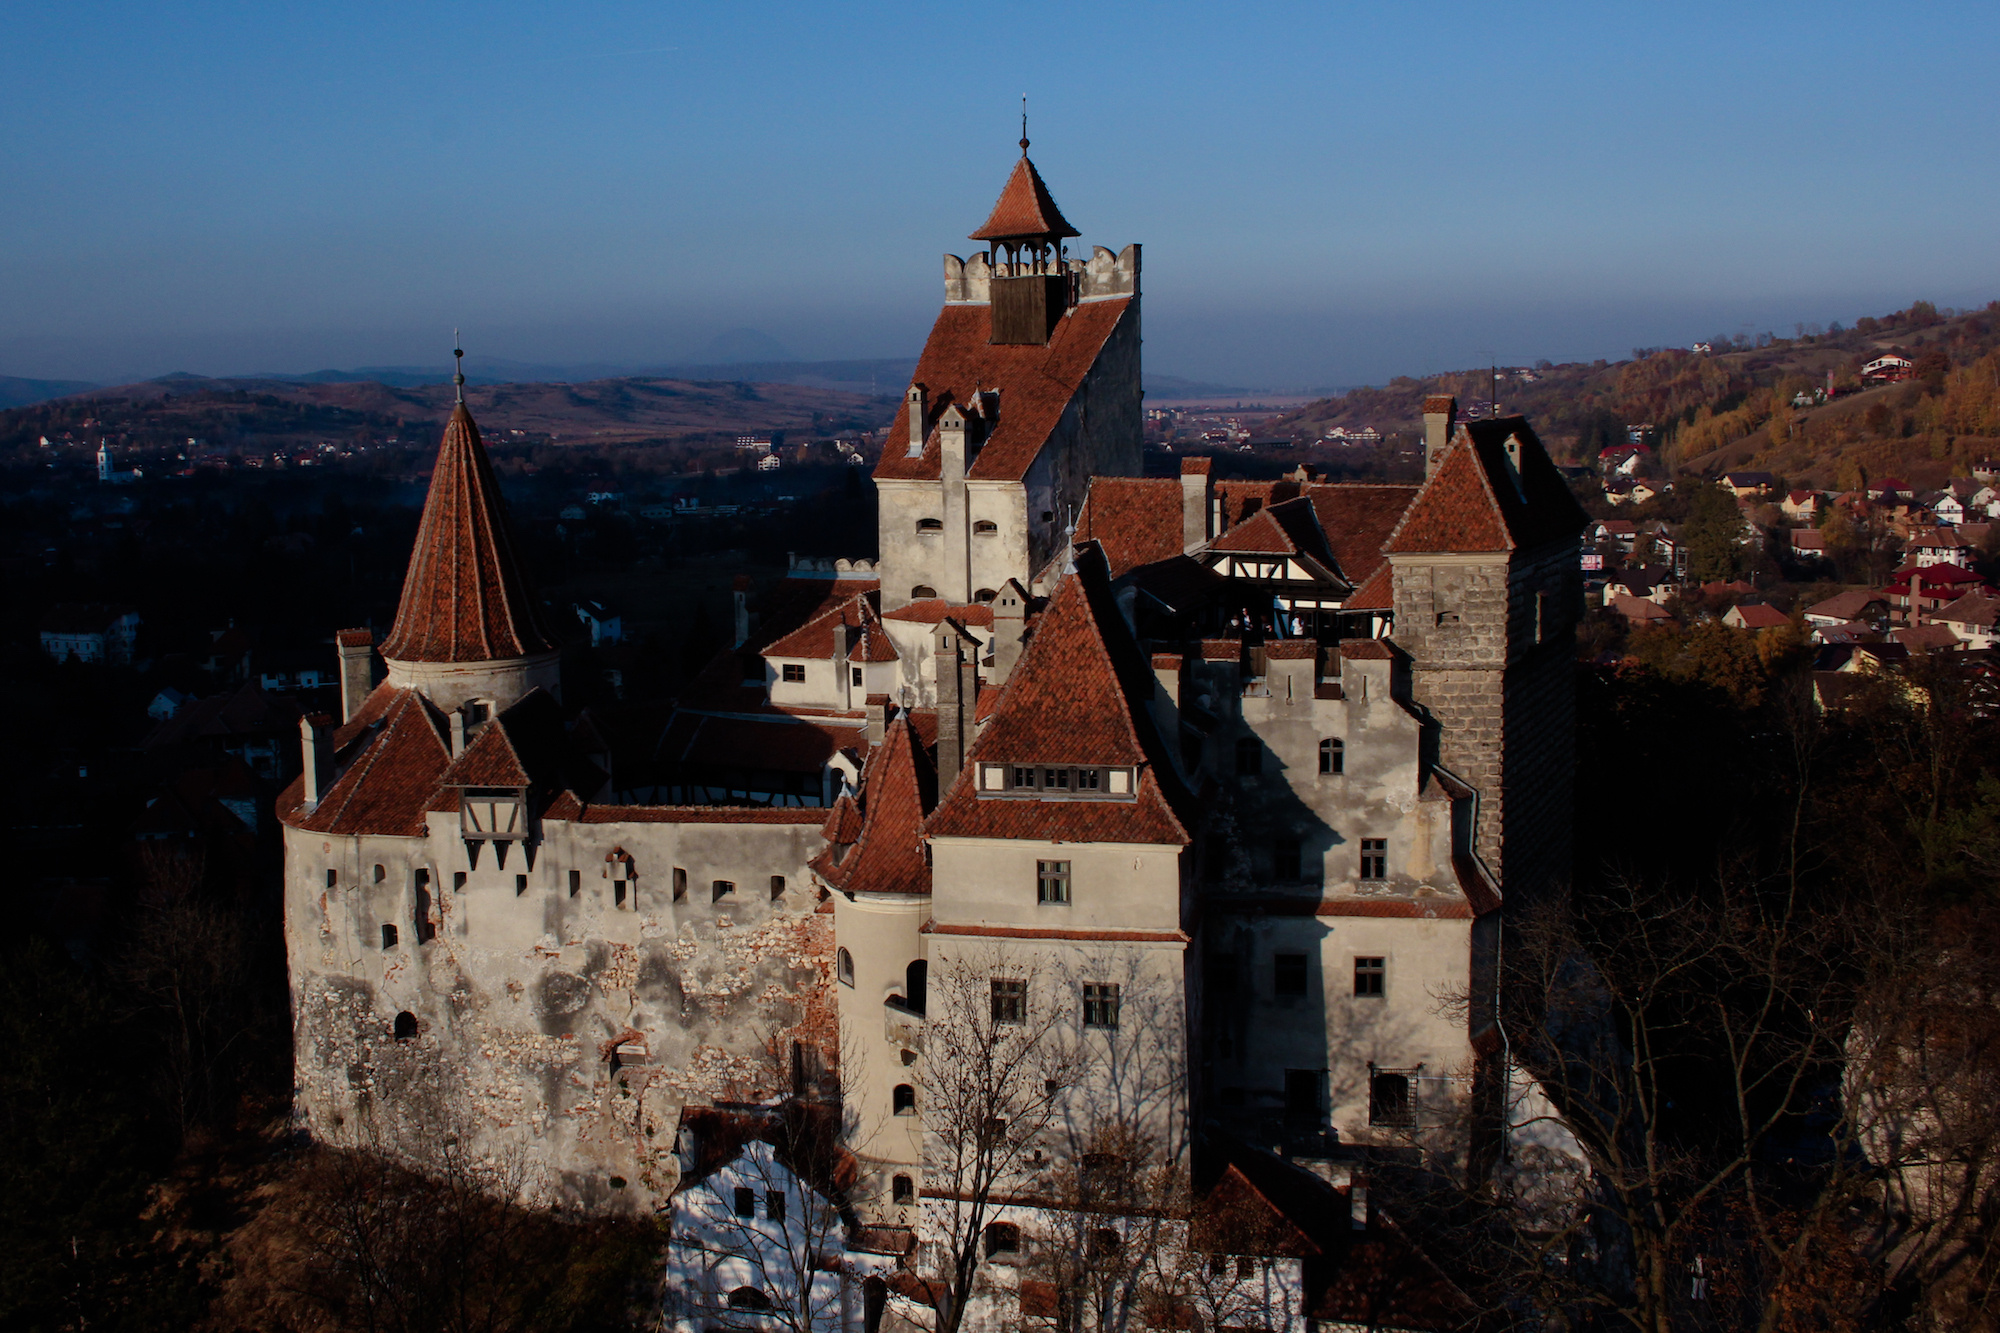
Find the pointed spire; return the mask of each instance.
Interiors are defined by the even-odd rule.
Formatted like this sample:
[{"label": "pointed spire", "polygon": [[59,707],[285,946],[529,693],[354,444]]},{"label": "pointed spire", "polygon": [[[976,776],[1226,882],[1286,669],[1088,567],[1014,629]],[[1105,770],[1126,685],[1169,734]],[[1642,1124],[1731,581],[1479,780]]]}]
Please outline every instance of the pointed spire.
[{"label": "pointed spire", "polygon": [[1026,157],[1030,142],[1028,137],[1027,116],[1027,97],[1025,92],[1022,97],[1022,136],[1019,142],[1023,158]]},{"label": "pointed spire", "polygon": [[553,638],[545,629],[514,554],[497,483],[474,421],[462,398],[462,386],[440,447],[394,625],[379,651],[390,662],[458,663],[520,659],[553,651]]},{"label": "pointed spire", "polygon": [[1027,142],[1024,120],[1022,151],[986,223],[969,237],[976,240],[1052,243],[1080,235],[1063,216],[1026,152]]},{"label": "pointed spire", "polygon": [[462,368],[463,349],[459,345],[459,332],[455,327],[454,332],[454,343],[455,371],[453,380],[456,396],[456,403],[460,406],[464,405],[464,390],[465,379]]}]

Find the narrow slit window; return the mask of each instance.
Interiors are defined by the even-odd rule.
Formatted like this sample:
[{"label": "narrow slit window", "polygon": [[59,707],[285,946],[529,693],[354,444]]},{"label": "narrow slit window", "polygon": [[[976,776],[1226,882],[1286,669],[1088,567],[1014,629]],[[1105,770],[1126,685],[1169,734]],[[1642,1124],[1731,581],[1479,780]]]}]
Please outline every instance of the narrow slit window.
[{"label": "narrow slit window", "polygon": [[787,890],[786,877],[782,875],[774,875],[769,877],[769,887],[770,899],[774,902],[779,901]]},{"label": "narrow slit window", "polygon": [[674,901],[680,901],[686,896],[688,884],[688,873],[684,868],[674,867],[672,871],[672,889]]},{"label": "narrow slit window", "polygon": [[568,890],[571,897],[575,897],[580,892],[581,884],[581,871],[573,869],[568,872]]},{"label": "narrow slit window", "polygon": [[528,875],[522,873],[515,876],[515,889],[517,897],[526,894],[528,887]]},{"label": "narrow slit window", "polygon": [[325,873],[325,882],[328,889],[336,888],[338,884],[338,873],[336,869],[328,868]]},{"label": "narrow slit window", "polygon": [[735,883],[724,880],[714,880],[712,884],[712,902],[719,902],[724,898],[735,893]]}]

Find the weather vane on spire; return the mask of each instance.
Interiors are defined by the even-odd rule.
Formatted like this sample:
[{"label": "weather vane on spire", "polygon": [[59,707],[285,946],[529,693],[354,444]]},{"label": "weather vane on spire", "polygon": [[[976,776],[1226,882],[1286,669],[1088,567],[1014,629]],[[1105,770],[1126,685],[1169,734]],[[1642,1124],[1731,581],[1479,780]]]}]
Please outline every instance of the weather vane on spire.
[{"label": "weather vane on spire", "polygon": [[1022,100],[1022,135],[1019,144],[1023,154],[1025,156],[1029,147],[1029,141],[1027,129],[1027,96],[1023,93]]},{"label": "weather vane on spire", "polygon": [[462,406],[464,402],[463,387],[465,383],[462,367],[463,349],[457,345],[460,341],[458,328],[454,328],[454,343],[455,371],[453,381],[455,387],[457,404]]}]

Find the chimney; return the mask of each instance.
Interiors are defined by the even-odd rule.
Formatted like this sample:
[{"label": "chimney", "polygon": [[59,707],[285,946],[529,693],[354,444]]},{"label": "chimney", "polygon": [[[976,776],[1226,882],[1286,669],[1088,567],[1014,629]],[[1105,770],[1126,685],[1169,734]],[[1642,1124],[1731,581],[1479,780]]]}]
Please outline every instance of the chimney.
[{"label": "chimney", "polygon": [[460,708],[452,710],[449,716],[450,740],[450,752],[454,760],[464,753],[466,738],[464,709]]},{"label": "chimney", "polygon": [[907,457],[920,457],[924,450],[927,433],[926,392],[922,385],[912,383],[905,398],[908,414],[908,440]]},{"label": "chimney", "polygon": [[948,406],[940,416],[938,423],[941,443],[940,466],[940,477],[947,485],[962,481],[966,471],[968,444],[968,417],[955,403]]},{"label": "chimney", "polygon": [[940,624],[936,637],[934,661],[936,686],[937,744],[937,766],[940,790],[947,789],[963,766],[965,742],[965,708],[962,696],[964,676],[962,672],[962,630],[948,618]]},{"label": "chimney", "polygon": [[1912,570],[1909,580],[1910,602],[1910,623],[1912,627],[1920,627],[1922,623],[1923,609],[1921,605],[1921,592],[1922,576],[1918,570]]},{"label": "chimney", "polygon": [[733,631],[732,648],[741,648],[749,637],[750,631],[748,595],[752,585],[748,575],[737,575],[733,583],[732,593],[733,611]]},{"label": "chimney", "polygon": [[889,696],[885,694],[871,694],[866,697],[865,708],[865,730],[866,738],[871,749],[882,744],[885,739],[890,706]]},{"label": "chimney", "polygon": [[336,633],[341,699],[341,719],[343,723],[352,720],[371,691],[373,683],[372,662],[373,639],[371,631],[361,628],[342,630]]},{"label": "chimney", "polygon": [[1426,478],[1434,473],[1439,460],[1451,441],[1456,422],[1456,399],[1449,395],[1433,395],[1426,398],[1423,405],[1425,433]]},{"label": "chimney", "polygon": [[1211,460],[1207,458],[1184,458],[1181,463],[1184,552],[1191,552],[1214,537],[1210,499]]},{"label": "chimney", "polygon": [[332,740],[323,714],[312,714],[300,718],[303,794],[307,808],[315,808],[330,785],[333,751]]},{"label": "chimney", "polygon": [[1009,579],[999,590],[992,605],[994,617],[992,651],[993,658],[992,681],[997,685],[1007,680],[1023,649],[1027,593],[1017,580]]},{"label": "chimney", "polygon": [[1155,654],[1150,658],[1156,685],[1153,697],[1153,714],[1161,737],[1167,741],[1169,752],[1177,754],[1179,750],[1181,693],[1183,674],[1183,658],[1177,654]]}]

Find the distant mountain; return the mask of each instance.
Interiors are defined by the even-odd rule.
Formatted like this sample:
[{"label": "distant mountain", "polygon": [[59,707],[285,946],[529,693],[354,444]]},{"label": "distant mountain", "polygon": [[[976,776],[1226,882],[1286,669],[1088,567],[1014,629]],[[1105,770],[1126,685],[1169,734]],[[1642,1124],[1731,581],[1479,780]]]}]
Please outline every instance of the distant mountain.
[{"label": "distant mountain", "polygon": [[80,381],[38,379],[0,376],[0,409],[26,406],[84,391],[98,386],[90,382]]},{"label": "distant mountain", "polygon": [[1167,399],[1210,398],[1247,398],[1272,391],[1193,380],[1178,376],[1147,372],[1143,374],[1144,391],[1148,397]]}]

